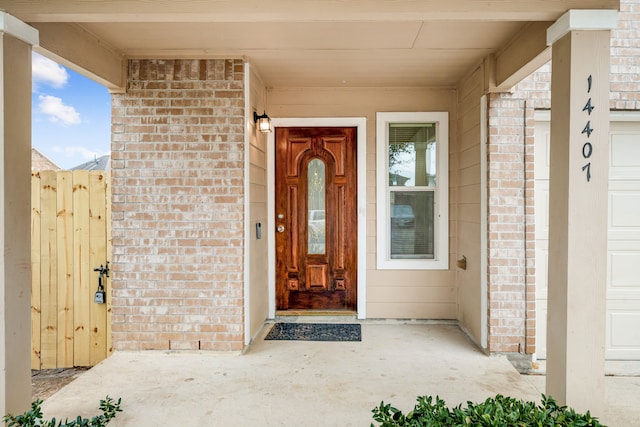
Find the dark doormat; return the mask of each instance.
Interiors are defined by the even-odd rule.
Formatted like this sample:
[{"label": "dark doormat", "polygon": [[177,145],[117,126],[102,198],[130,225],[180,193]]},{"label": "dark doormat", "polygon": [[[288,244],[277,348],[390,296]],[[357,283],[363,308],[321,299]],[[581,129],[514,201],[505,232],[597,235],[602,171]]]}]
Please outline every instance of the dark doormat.
[{"label": "dark doormat", "polygon": [[265,340],[288,340],[311,341],[361,341],[361,324],[332,324],[310,323],[275,323],[265,338]]}]

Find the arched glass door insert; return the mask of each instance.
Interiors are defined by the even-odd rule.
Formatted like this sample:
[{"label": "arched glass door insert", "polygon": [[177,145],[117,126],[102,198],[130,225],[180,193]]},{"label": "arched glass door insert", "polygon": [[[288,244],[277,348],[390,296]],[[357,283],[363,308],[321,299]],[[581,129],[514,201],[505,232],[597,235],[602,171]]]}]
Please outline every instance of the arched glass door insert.
[{"label": "arched glass door insert", "polygon": [[326,182],[325,165],[323,161],[317,158],[310,160],[308,168],[308,185],[307,189],[308,205],[308,254],[325,254],[326,250]]}]

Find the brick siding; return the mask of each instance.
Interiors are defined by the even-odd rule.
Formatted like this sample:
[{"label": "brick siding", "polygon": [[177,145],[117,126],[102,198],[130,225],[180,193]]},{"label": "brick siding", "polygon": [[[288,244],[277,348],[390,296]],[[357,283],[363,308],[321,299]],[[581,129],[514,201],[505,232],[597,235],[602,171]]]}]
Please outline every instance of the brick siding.
[{"label": "brick siding", "polygon": [[620,5],[621,11],[618,16],[618,28],[612,32],[611,55],[611,109],[618,110],[640,110],[640,0],[621,0]]},{"label": "brick siding", "polygon": [[119,350],[158,349],[193,349],[240,350],[244,342],[243,294],[244,164],[244,71],[243,60],[130,60],[128,66],[127,93],[113,95],[112,121],[113,251],[111,284],[113,288],[112,325],[114,348]]},{"label": "brick siding", "polygon": [[[534,122],[533,117],[536,109],[550,109],[551,67],[549,63],[514,87],[510,93],[491,94],[489,98],[489,132],[488,151],[489,187],[488,191],[489,265],[489,350],[493,352],[524,352],[531,354],[535,352],[535,210],[534,185]],[[612,31],[611,52],[611,110],[640,110],[640,0],[622,0],[617,29]]]},{"label": "brick siding", "polygon": [[531,353],[535,351],[535,272],[533,263],[535,251],[533,157],[533,110],[525,100],[492,93],[489,97],[488,178],[488,272],[489,302],[488,306],[489,330],[489,351]]},{"label": "brick siding", "polygon": [[61,169],[56,164],[41,153],[36,149],[32,147],[31,154],[31,171],[52,170],[57,171]]}]

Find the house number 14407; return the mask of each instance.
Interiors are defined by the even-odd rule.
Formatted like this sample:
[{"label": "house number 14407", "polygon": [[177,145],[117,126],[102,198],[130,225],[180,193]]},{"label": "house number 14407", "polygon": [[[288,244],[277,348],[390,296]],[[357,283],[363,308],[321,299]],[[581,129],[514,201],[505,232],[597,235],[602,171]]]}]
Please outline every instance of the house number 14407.
[{"label": "house number 14407", "polygon": [[[591,126],[590,116],[595,107],[592,103],[592,98],[589,96],[592,88],[592,74],[587,79],[587,94],[589,97],[582,111],[587,113],[587,122],[581,133],[586,135],[587,139],[589,139],[594,130]],[[590,141],[588,140],[582,145],[582,156],[588,162],[581,168],[586,174],[587,183],[591,178],[591,162],[589,160],[593,152],[593,147]]]}]

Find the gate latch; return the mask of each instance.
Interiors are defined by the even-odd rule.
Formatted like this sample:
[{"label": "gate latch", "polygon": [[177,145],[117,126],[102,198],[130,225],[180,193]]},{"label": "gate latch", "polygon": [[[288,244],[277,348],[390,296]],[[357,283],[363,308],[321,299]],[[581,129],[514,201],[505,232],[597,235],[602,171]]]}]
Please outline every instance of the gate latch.
[{"label": "gate latch", "polygon": [[98,285],[98,289],[94,297],[94,302],[98,304],[104,304],[106,301],[106,295],[103,283],[103,278],[105,281],[108,277],[109,269],[109,265],[108,267],[109,262],[107,261],[105,266],[102,265],[98,268],[94,269],[94,272],[99,272]]}]

